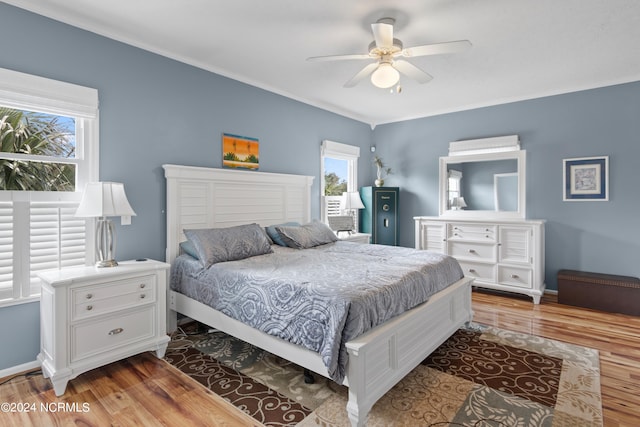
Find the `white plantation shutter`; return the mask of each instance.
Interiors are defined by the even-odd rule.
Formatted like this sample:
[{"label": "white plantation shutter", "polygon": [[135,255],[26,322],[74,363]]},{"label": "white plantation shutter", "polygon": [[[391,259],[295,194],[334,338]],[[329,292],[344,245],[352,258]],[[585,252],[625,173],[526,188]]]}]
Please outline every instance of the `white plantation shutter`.
[{"label": "white plantation shutter", "polygon": [[[0,203],[0,301],[22,299],[39,296],[40,290],[40,282],[36,275],[38,271],[74,266],[85,266],[86,256],[85,244],[86,230],[85,220],[74,216],[79,202],[43,202],[15,201],[16,202]],[[15,236],[25,236],[25,239],[15,238]]]},{"label": "white plantation shutter", "polygon": [[342,196],[325,196],[325,200],[327,207],[327,216],[333,216],[342,215],[340,208],[340,205]]},{"label": "white plantation shutter", "polygon": [[0,300],[13,297],[13,209],[11,203],[0,203]]},{"label": "white plantation shutter", "polygon": [[30,238],[29,251],[30,273],[31,293],[39,293],[39,280],[35,274],[39,271],[74,266],[80,266],[85,264],[85,220],[74,216],[78,204],[64,204],[32,203],[30,207]]}]

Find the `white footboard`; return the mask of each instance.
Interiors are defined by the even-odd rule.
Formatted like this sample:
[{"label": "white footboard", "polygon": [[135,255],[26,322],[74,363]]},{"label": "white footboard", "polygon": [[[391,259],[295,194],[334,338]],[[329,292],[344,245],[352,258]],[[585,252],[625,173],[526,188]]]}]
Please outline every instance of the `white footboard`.
[{"label": "white footboard", "polygon": [[368,414],[375,402],[380,398],[464,324],[472,320],[471,297],[471,279],[465,278],[433,297],[426,303],[393,319],[345,344],[349,354],[348,370],[349,398],[347,409],[352,426],[361,426],[365,425]]}]

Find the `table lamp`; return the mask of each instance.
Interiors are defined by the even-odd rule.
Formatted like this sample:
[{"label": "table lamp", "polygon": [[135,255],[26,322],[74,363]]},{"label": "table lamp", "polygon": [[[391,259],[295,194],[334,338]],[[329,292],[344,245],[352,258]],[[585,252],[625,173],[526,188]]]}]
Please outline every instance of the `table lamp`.
[{"label": "table lamp", "polygon": [[129,203],[126,196],[123,184],[114,182],[94,182],[87,183],[80,203],[75,215],[78,217],[93,217],[97,218],[96,223],[95,235],[96,253],[97,260],[96,267],[113,267],[119,265],[115,260],[116,237],[114,223],[107,217],[114,216],[134,216],[136,215]]}]

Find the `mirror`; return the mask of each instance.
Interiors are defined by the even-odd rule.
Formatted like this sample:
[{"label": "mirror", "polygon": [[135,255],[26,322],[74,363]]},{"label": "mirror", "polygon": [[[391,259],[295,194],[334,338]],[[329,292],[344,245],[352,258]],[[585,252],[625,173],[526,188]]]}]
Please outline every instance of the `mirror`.
[{"label": "mirror", "polygon": [[526,184],[525,172],[526,164],[526,152],[522,150],[515,151],[448,156],[440,158],[440,216],[450,216],[475,218],[525,218]]}]

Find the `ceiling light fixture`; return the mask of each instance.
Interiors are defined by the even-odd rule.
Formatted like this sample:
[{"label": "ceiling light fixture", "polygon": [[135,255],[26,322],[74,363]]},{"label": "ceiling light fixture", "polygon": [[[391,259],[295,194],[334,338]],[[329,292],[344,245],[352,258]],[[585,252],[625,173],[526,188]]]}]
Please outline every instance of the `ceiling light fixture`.
[{"label": "ceiling light fixture", "polygon": [[399,73],[396,69],[392,67],[391,63],[383,62],[377,68],[371,75],[371,83],[375,86],[379,88],[389,88],[398,83],[400,77]]}]

